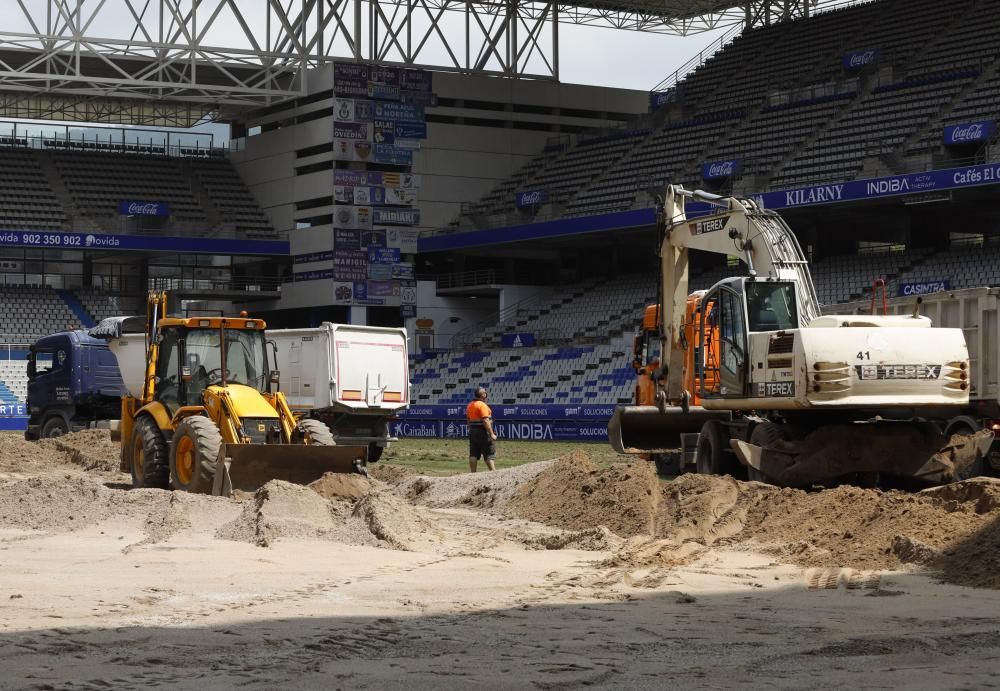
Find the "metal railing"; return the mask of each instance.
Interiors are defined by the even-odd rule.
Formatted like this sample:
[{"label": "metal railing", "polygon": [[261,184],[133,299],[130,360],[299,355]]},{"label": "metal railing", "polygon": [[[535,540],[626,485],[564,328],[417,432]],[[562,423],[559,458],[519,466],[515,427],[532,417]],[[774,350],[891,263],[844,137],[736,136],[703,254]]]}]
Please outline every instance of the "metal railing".
[{"label": "metal railing", "polygon": [[744,30],[744,24],[736,24],[718,39],[705,48],[659,82],[651,91],[656,92],[663,91],[674,86],[690,72],[700,66],[711,56],[730,42]]},{"label": "metal railing", "polygon": [[15,350],[22,351],[27,351],[30,347],[32,342],[38,338],[33,338],[31,342],[22,342],[29,335],[23,334],[6,334],[0,333],[0,361],[7,360],[21,360],[21,357],[13,357]]},{"label": "metal railing", "polygon": [[492,269],[487,270],[477,270],[438,275],[436,279],[437,289],[444,289],[488,285],[496,283],[496,272]]},{"label": "metal railing", "polygon": [[228,142],[217,144],[212,133],[176,132],[150,129],[105,127],[78,125],[43,124],[5,121],[0,121],[0,146],[48,150],[94,151],[175,156],[216,157],[224,155],[228,148]]}]

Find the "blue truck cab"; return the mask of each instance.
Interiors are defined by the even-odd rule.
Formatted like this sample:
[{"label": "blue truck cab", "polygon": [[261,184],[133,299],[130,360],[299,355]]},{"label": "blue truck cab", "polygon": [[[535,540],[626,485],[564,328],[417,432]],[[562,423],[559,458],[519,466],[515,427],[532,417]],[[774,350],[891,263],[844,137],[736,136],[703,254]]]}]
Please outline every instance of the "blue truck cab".
[{"label": "blue truck cab", "polygon": [[125,392],[116,357],[107,346],[106,341],[92,337],[82,330],[51,334],[40,339],[31,346],[28,363],[27,404],[29,415],[25,438],[31,440],[58,436],[120,418],[121,398]]}]

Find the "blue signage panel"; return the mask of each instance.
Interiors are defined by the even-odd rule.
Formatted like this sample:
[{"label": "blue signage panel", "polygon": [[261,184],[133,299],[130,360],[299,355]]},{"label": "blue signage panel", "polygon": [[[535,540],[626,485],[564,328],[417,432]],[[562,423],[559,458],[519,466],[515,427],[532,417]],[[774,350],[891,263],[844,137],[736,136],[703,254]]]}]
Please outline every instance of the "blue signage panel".
[{"label": "blue signage panel", "polygon": [[336,273],[331,269],[326,269],[320,270],[298,272],[293,272],[293,282],[320,280],[324,280],[334,278]]},{"label": "blue signage panel", "polygon": [[658,91],[650,92],[649,96],[650,104],[650,110],[655,111],[669,103],[676,101],[678,96],[676,88],[672,88],[664,91]]},{"label": "blue signage panel", "polygon": [[957,146],[986,142],[996,134],[996,120],[987,120],[956,125],[945,127],[943,137],[945,145]]},{"label": "blue signage panel", "polygon": [[382,173],[378,171],[368,171],[346,170],[338,169],[334,171],[334,184],[339,186],[352,187],[379,186],[383,185],[383,180]]},{"label": "blue signage panel", "polygon": [[948,291],[950,288],[950,280],[939,280],[937,281],[929,281],[901,283],[898,285],[897,296],[916,296],[939,292]]},{"label": "blue signage panel", "polygon": [[[524,421],[495,422],[493,426],[498,438],[506,440],[600,442],[607,443],[608,436],[606,424],[571,421],[552,422],[548,421]],[[468,434],[468,427],[464,420],[421,420],[401,419],[391,423],[391,430],[394,436],[416,438],[466,438]]]},{"label": "blue signage panel", "polygon": [[387,246],[386,235],[386,231],[382,229],[375,229],[371,230],[367,230],[362,232],[361,242],[363,247],[368,248],[378,247],[383,248]]},{"label": "blue signage panel", "polygon": [[343,251],[360,250],[361,246],[361,230],[353,229],[334,229],[334,246],[336,250]]},{"label": "blue signage panel", "polygon": [[402,88],[411,91],[426,93],[431,93],[433,90],[433,73],[425,70],[411,70],[402,70],[400,76],[400,84]]},{"label": "blue signage panel", "polygon": [[324,252],[317,252],[295,255],[293,258],[293,264],[300,264],[331,260],[335,253],[331,251],[326,251]]},{"label": "blue signage panel", "polygon": [[409,305],[405,304],[400,306],[400,317],[403,319],[412,318],[416,318],[416,305]]},{"label": "blue signage panel", "polygon": [[368,85],[369,77],[368,66],[350,63],[339,63],[334,63],[334,93],[339,96],[352,96],[364,98],[368,96]]},{"label": "blue signage panel", "polygon": [[549,198],[547,190],[540,190],[530,190],[518,192],[515,199],[517,208],[527,208],[541,205],[547,202]]},{"label": "blue signage panel", "polygon": [[501,335],[501,346],[507,348],[534,347],[535,343],[535,335],[532,333],[509,333]]},{"label": "blue signage panel", "polygon": [[394,124],[394,138],[419,139],[427,139],[427,127],[426,122],[420,121],[396,121]]},{"label": "blue signage panel", "polygon": [[390,208],[373,208],[373,223],[377,225],[404,225],[409,226],[420,224],[420,213],[419,209]]},{"label": "blue signage panel", "polygon": [[391,165],[408,166],[412,165],[412,150],[399,148],[390,143],[384,143],[374,142],[374,153],[376,162]]},{"label": "blue signage panel", "polygon": [[397,121],[420,122],[425,120],[423,106],[412,105],[390,102],[388,103],[374,103],[374,115],[375,119]]},{"label": "blue signage panel", "polygon": [[702,178],[705,180],[716,180],[739,176],[741,169],[741,160],[735,159],[729,160],[707,162],[702,165]]},{"label": "blue signage panel", "polygon": [[845,69],[852,70],[857,70],[878,63],[880,59],[880,50],[876,48],[869,48],[851,51],[845,54],[842,59],[842,63]]},{"label": "blue signage panel", "polygon": [[[614,413],[615,405],[557,405],[545,404],[501,405],[497,404],[491,407],[496,420],[520,420],[544,419],[549,420],[582,420],[606,422]],[[414,405],[399,414],[408,418],[441,419],[465,420],[465,405]],[[470,400],[473,386],[469,386]]]},{"label": "blue signage panel", "polygon": [[401,260],[399,248],[369,247],[368,252],[368,260],[370,263],[385,264],[393,264],[397,263]]},{"label": "blue signage panel", "polygon": [[158,236],[141,236],[86,233],[41,232],[14,230],[0,230],[0,247],[29,247],[162,252],[202,254],[265,255],[289,255],[289,243],[284,241]]},{"label": "blue signage panel", "polygon": [[123,200],[119,202],[118,211],[120,215],[137,216],[164,217],[169,217],[171,213],[169,204],[165,202],[158,202],[131,200]]},{"label": "blue signage panel", "polygon": [[343,122],[334,122],[334,137],[340,139],[363,141],[368,141],[372,137],[369,128],[369,124],[365,123]]},{"label": "blue signage panel", "polygon": [[367,254],[363,251],[344,251],[338,250],[333,257],[333,277],[339,281],[363,281],[367,279]]}]

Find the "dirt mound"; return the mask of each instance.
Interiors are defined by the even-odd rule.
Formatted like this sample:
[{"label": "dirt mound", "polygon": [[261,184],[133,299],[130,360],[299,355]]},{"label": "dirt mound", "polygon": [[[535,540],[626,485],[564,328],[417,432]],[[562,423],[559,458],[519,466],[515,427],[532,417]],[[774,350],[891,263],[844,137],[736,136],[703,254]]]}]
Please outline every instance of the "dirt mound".
[{"label": "dirt mound", "polygon": [[125,493],[110,490],[88,478],[77,475],[65,475],[61,477],[42,476],[11,482],[0,487],[0,526],[37,530],[56,531],[75,530],[107,520],[120,513],[129,511],[129,501],[118,496]]},{"label": "dirt mound", "polygon": [[417,504],[438,508],[472,507],[502,510],[513,498],[524,484],[534,478],[551,465],[551,460],[495,471],[463,474],[446,477],[412,476],[399,483],[394,490],[397,495]]},{"label": "dirt mound", "polygon": [[588,551],[603,551],[615,549],[622,544],[622,539],[603,526],[577,531],[569,531],[552,535],[529,537],[523,540],[523,544],[530,549],[549,550],[574,549]]},{"label": "dirt mound", "polygon": [[387,492],[373,492],[360,499],[354,507],[353,517],[362,520],[374,536],[395,549],[408,550],[417,538],[428,534],[430,527],[417,513],[415,508]]},{"label": "dirt mound", "polygon": [[279,538],[322,538],[353,545],[373,545],[377,542],[361,521],[351,520],[350,508],[342,508],[342,502],[333,502],[323,498],[310,488],[278,480],[271,480],[255,492],[252,500],[245,504],[241,513],[237,518],[219,528],[216,534],[219,538],[248,542],[265,548]]},{"label": "dirt mound", "polygon": [[371,483],[365,478],[360,475],[349,473],[326,473],[320,478],[307,486],[325,499],[334,499],[357,500],[371,492]]},{"label": "dirt mound", "polygon": [[648,463],[617,464],[600,470],[583,451],[574,453],[558,460],[532,480],[524,484],[506,506],[506,511],[514,516],[572,530],[580,530],[602,525],[623,538],[638,534],[651,534],[654,529],[660,491],[655,469]]},{"label": "dirt mound", "polygon": [[65,465],[69,462],[65,452],[50,445],[43,445],[37,442],[26,441],[21,434],[13,433],[0,433],[0,472],[9,473],[36,472],[43,469]]},{"label": "dirt mound", "polygon": [[397,485],[418,474],[413,469],[405,466],[391,464],[377,463],[368,466],[369,475],[373,478],[385,482],[391,485]]},{"label": "dirt mound", "polygon": [[109,472],[115,472],[119,470],[120,447],[119,443],[111,441],[109,430],[94,429],[72,433],[56,438],[48,439],[37,442],[38,447],[49,448],[63,453],[68,461],[80,466],[86,470],[95,470]]}]

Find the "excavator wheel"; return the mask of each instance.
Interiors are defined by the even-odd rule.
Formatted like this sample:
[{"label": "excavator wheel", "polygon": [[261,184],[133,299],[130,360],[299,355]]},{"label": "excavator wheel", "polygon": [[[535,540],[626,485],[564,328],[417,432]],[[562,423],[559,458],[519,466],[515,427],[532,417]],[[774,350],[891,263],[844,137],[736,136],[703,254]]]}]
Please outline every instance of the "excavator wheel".
[{"label": "excavator wheel", "polygon": [[292,439],[292,443],[297,444],[303,444],[319,446],[337,446],[332,432],[326,424],[318,420],[308,418],[299,421],[293,433]]},{"label": "excavator wheel", "polygon": [[711,420],[704,424],[700,432],[696,452],[696,467],[699,474],[721,475],[726,473],[724,467],[725,459],[723,455],[725,447],[725,430],[717,421]]},{"label": "excavator wheel", "polygon": [[151,417],[144,415],[135,420],[132,437],[130,443],[130,464],[133,488],[169,489],[170,471],[167,444],[155,422]]},{"label": "excavator wheel", "polygon": [[186,418],[179,424],[174,433],[170,459],[170,478],[174,489],[195,493],[211,493],[220,449],[223,441],[218,429],[210,419],[199,415]]}]

